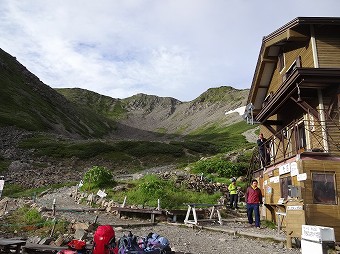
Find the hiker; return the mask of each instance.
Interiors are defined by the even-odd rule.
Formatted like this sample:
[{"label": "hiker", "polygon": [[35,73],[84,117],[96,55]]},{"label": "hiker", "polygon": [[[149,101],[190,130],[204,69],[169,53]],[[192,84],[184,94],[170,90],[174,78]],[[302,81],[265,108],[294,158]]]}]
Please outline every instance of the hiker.
[{"label": "hiker", "polygon": [[270,157],[269,159],[268,148],[267,140],[268,139],[264,138],[263,133],[261,133],[260,132],[259,137],[257,141],[257,144],[259,148],[260,159],[261,163],[261,167],[262,167],[266,166],[269,162]]},{"label": "hiker", "polygon": [[232,180],[229,186],[228,187],[229,192],[230,196],[230,209],[238,209],[238,189],[236,185],[236,179],[234,178],[232,178]]},{"label": "hiker", "polygon": [[255,218],[255,224],[256,228],[260,229],[260,213],[259,208],[260,204],[263,204],[262,199],[262,193],[260,189],[258,187],[258,182],[256,179],[252,180],[251,186],[248,187],[246,191],[245,198],[247,206],[247,213],[249,226],[252,226],[253,222],[253,212],[254,210]]}]

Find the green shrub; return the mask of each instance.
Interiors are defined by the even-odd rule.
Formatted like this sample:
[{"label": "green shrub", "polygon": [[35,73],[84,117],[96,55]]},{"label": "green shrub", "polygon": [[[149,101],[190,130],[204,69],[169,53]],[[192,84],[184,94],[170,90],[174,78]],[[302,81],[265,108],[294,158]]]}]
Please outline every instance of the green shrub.
[{"label": "green shrub", "polygon": [[115,184],[115,181],[114,181],[112,172],[107,169],[104,167],[97,166],[93,166],[91,169],[86,172],[83,178],[83,184],[82,189],[85,190],[91,190],[93,189],[106,187]]},{"label": "green shrub", "polygon": [[171,180],[164,180],[155,175],[146,175],[146,176],[138,180],[134,183],[134,187],[127,191],[126,192],[116,193],[112,196],[118,197],[122,200],[123,197],[126,196],[129,204],[145,205],[147,206],[156,207],[157,205],[158,199],[160,199],[161,207],[170,209],[177,208],[185,208],[184,203],[216,203],[217,199],[222,195],[219,192],[212,195],[204,192],[197,192],[190,190],[186,189],[184,186],[180,187],[176,186],[175,182]]},{"label": "green shrub", "polygon": [[196,162],[192,164],[192,172],[195,173],[202,173],[206,175],[211,174],[218,174],[218,176],[222,177],[231,178],[229,177],[244,175],[248,166],[244,163],[235,163],[219,158],[211,158],[213,159],[201,160]]},{"label": "green shrub", "polygon": [[31,225],[38,225],[44,223],[45,220],[43,219],[41,215],[38,211],[37,209],[29,209],[24,215],[24,220],[26,224]]}]

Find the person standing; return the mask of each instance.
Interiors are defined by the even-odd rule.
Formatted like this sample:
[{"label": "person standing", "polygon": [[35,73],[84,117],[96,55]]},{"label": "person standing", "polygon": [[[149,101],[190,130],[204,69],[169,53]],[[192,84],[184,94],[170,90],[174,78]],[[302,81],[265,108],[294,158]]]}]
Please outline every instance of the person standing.
[{"label": "person standing", "polygon": [[260,157],[261,165],[262,167],[266,166],[269,162],[269,157],[267,149],[268,144],[266,143],[267,141],[266,137],[265,139],[262,132],[261,134],[260,132],[259,137],[257,141],[257,144],[259,148]]},{"label": "person standing", "polygon": [[258,180],[254,179],[249,187],[247,188],[245,196],[245,200],[247,205],[247,210],[248,222],[251,226],[254,222],[253,217],[253,211],[255,215],[255,224],[256,228],[260,229],[260,214],[259,207],[261,203],[262,205],[262,193],[260,189],[258,187]]},{"label": "person standing", "polygon": [[233,208],[238,209],[238,190],[236,184],[236,179],[234,178],[232,178],[232,181],[228,187],[230,199],[230,208],[233,209]]}]

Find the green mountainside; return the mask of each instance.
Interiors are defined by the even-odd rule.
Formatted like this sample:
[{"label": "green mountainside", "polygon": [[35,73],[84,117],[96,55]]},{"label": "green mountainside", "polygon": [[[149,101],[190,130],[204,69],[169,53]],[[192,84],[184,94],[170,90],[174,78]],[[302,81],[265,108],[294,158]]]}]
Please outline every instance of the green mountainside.
[{"label": "green mountainside", "polygon": [[30,72],[13,57],[0,49],[0,87],[1,91],[0,96],[1,105],[0,110],[0,126],[14,126],[28,130],[39,131],[48,131],[70,136],[75,137],[100,137],[114,130],[114,123],[93,112],[87,110],[85,111],[68,100],[53,89],[46,85]]}]

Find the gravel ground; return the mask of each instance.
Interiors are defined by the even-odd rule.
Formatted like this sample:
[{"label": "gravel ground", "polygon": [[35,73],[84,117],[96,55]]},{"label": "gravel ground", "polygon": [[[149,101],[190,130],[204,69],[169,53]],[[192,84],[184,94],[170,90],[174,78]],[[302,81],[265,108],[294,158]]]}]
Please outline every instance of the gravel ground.
[{"label": "gravel ground", "polygon": [[[177,252],[190,253],[196,254],[203,253],[264,253],[300,253],[300,249],[286,249],[285,244],[281,241],[274,241],[263,238],[266,237],[271,238],[275,237],[284,239],[284,234],[268,228],[259,229],[247,227],[247,223],[231,221],[225,222],[222,226],[218,224],[209,224],[198,227],[188,227],[178,223],[159,223],[156,225],[151,225],[147,219],[143,220],[134,218],[120,218],[116,215],[102,212],[96,213],[64,213],[59,212],[57,216],[70,220],[85,222],[93,222],[94,218],[98,215],[98,224],[110,224],[115,227],[117,237],[122,236],[130,231],[135,235],[140,236],[145,236],[151,232],[155,232],[169,239],[172,249]],[[49,193],[37,199],[37,205],[42,206],[51,207],[54,199],[56,199],[57,208],[84,208],[87,206],[78,204],[70,196],[73,188],[63,188],[51,193]],[[244,236],[243,234],[253,235],[251,236]],[[236,234],[230,233],[236,230]]]}]

